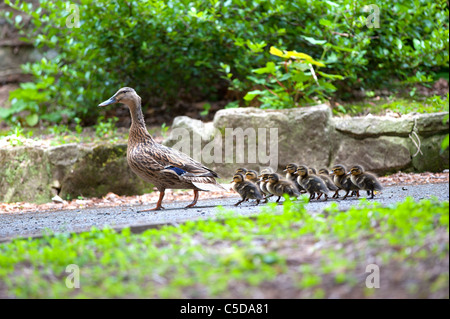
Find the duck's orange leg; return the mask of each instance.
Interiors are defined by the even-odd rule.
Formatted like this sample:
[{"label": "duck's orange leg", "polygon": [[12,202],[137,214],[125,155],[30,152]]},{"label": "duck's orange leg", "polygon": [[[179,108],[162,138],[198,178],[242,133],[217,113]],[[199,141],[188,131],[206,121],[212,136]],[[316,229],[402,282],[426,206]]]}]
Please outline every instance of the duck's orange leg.
[{"label": "duck's orange leg", "polygon": [[190,208],[196,205],[199,195],[199,191],[198,190],[194,190],[194,200],[187,206],[184,208]]},{"label": "duck's orange leg", "polygon": [[162,209],[164,209],[164,207],[162,207],[162,201],[164,197],[165,193],[164,189],[163,191],[160,191],[160,193],[158,201],[155,208],[144,210],[138,211],[141,212],[154,211]]}]

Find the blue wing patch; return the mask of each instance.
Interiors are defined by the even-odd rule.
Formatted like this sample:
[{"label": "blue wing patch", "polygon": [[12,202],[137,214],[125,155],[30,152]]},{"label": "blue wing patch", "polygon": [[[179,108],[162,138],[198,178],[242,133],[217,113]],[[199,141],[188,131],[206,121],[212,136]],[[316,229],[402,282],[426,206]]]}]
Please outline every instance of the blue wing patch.
[{"label": "blue wing patch", "polygon": [[180,168],[169,165],[169,166],[164,167],[165,169],[169,169],[175,172],[177,175],[182,176],[186,174],[188,172]]}]

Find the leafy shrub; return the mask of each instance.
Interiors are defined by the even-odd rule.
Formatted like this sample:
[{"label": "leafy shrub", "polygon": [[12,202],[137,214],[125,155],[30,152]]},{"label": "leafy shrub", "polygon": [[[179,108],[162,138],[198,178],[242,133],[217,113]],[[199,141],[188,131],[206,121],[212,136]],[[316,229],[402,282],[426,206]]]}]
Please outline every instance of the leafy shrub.
[{"label": "leafy shrub", "polygon": [[244,100],[252,101],[257,95],[261,103],[261,108],[287,108],[299,106],[301,102],[306,103],[316,102],[312,98],[313,94],[323,98],[326,92],[333,92],[337,89],[329,80],[342,79],[340,75],[332,75],[319,71],[315,71],[313,65],[320,67],[326,67],[323,63],[316,61],[309,56],[305,54],[294,51],[283,52],[275,47],[271,47],[270,54],[283,58],[283,62],[276,64],[273,62],[267,62],[265,67],[252,70],[260,77],[252,76],[247,77],[256,84],[264,87],[264,90],[254,90],[249,92],[244,96]]},{"label": "leafy shrub", "polygon": [[[145,103],[144,108],[173,103],[177,100],[194,101],[223,99],[228,89],[235,90],[234,99],[242,98],[246,92],[254,89],[254,81],[249,80],[253,70],[270,62],[269,47],[274,46],[281,49],[302,52],[327,65],[327,74],[343,75],[344,79],[335,83],[341,97],[355,89],[386,85],[397,79],[407,84],[419,81],[429,81],[433,70],[448,66],[448,6],[445,0],[432,1],[420,0],[413,2],[403,0],[378,4],[380,15],[380,28],[368,28],[378,22],[367,18],[373,13],[363,8],[371,2],[346,0],[337,3],[323,0],[311,2],[304,0],[293,1],[269,0],[237,1],[201,0],[147,1],[79,1],[74,12],[66,6],[68,2],[59,0],[41,0],[37,9],[27,2],[5,0],[7,4],[31,17],[33,32],[24,32],[32,43],[46,54],[47,58],[25,66],[24,70],[34,76],[34,82],[24,84],[12,95],[11,110],[0,110],[0,117],[13,121],[22,117],[25,123],[32,125],[41,119],[51,122],[69,120],[76,116],[84,121],[90,120],[93,124],[100,111],[95,106],[122,86],[132,86],[139,92]],[[79,14],[79,28],[66,26],[76,22],[75,13]],[[25,22],[19,15],[14,20],[19,27]],[[13,22],[12,16],[5,14],[9,21]],[[224,77],[223,71],[228,66],[229,70]]]}]

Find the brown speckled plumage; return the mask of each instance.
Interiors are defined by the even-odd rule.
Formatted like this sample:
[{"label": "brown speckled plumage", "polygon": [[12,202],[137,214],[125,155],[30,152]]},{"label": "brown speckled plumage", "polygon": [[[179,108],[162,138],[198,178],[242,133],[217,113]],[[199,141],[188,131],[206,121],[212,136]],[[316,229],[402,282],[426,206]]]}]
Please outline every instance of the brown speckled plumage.
[{"label": "brown speckled plumage", "polygon": [[121,103],[126,104],[129,108],[132,120],[129,135],[127,153],[127,161],[132,171],[145,181],[154,185],[161,193],[155,210],[162,208],[161,203],[164,196],[165,189],[194,189],[194,201],[186,207],[191,207],[196,204],[198,197],[198,191],[219,190],[224,190],[214,179],[219,176],[213,171],[183,153],[155,142],[147,130],[144,119],[141,107],[141,99],[132,88],[125,87],[118,90],[114,96],[98,106],[104,106],[115,103]]}]

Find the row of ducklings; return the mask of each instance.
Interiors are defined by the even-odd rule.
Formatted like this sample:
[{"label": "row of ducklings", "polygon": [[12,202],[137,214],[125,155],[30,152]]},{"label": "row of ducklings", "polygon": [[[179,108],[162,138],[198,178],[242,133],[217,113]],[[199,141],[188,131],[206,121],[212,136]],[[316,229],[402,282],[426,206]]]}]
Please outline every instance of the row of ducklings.
[{"label": "row of ducklings", "polygon": [[231,182],[234,190],[241,195],[241,200],[234,205],[237,206],[243,202],[255,198],[257,206],[262,199],[266,203],[271,196],[278,196],[277,203],[284,194],[286,194],[291,197],[297,197],[304,193],[309,193],[310,200],[317,196],[318,201],[323,195],[325,202],[328,198],[328,192],[333,191],[335,192],[332,198],[339,198],[339,191],[343,190],[346,192],[343,199],[353,196],[359,197],[359,190],[366,190],[371,199],[374,197],[374,191],[378,191],[382,190],[382,186],[375,175],[365,171],[361,165],[354,165],[348,173],[345,166],[340,164],[334,166],[331,172],[324,168],[317,171],[304,165],[288,164],[285,170],[286,174],[285,178],[274,172],[269,168],[263,169],[259,174],[254,170],[248,170],[244,168],[238,168],[235,173]]}]

